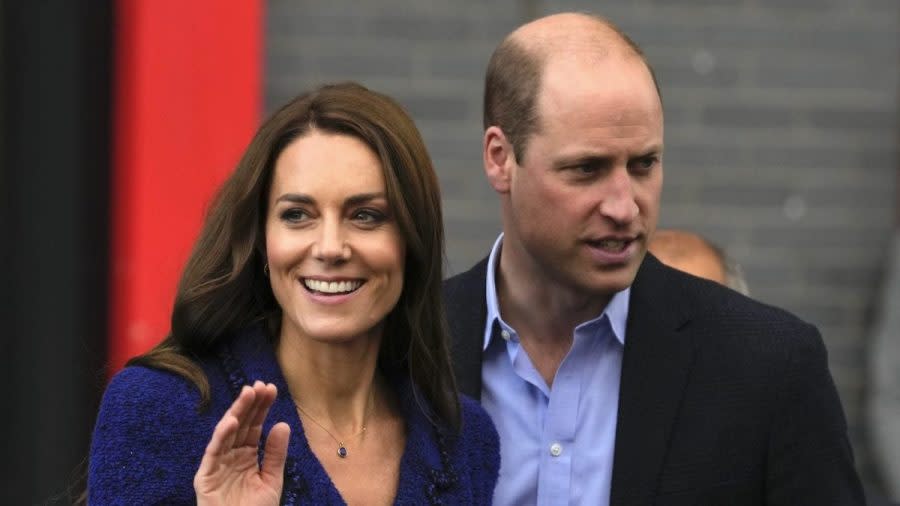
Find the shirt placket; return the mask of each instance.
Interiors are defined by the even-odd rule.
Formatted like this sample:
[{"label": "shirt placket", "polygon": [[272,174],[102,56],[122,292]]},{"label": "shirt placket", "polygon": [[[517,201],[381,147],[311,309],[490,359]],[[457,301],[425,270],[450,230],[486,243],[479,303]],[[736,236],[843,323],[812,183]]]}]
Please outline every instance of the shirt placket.
[{"label": "shirt placket", "polygon": [[538,505],[542,506],[559,505],[566,505],[570,496],[573,458],[576,450],[575,444],[576,422],[581,390],[581,381],[574,363],[578,356],[577,346],[573,346],[572,352],[560,366],[551,389],[543,427],[541,460],[539,472]]}]

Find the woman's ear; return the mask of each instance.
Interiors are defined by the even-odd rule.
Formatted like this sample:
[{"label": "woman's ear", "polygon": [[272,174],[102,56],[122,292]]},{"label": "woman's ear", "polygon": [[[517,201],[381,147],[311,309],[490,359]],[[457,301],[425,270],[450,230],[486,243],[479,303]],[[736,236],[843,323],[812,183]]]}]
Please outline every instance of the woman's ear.
[{"label": "woman's ear", "polygon": [[497,192],[503,194],[509,192],[513,170],[517,164],[515,154],[512,146],[501,129],[495,125],[486,129],[483,140],[483,160],[485,173],[489,183]]}]

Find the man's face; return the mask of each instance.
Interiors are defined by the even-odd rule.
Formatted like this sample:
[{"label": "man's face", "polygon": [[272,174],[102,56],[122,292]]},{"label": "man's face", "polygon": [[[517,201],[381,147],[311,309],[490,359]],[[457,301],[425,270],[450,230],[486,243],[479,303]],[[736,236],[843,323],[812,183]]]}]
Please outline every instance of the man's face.
[{"label": "man's face", "polygon": [[508,194],[503,202],[505,219],[504,255],[514,249],[521,265],[530,270],[534,280],[588,295],[610,295],[631,285],[646,251],[648,239],[657,225],[662,184],[663,118],[661,104],[648,70],[638,58],[578,56],[549,59],[544,70],[538,101],[538,130],[528,139],[523,159],[511,162]]}]

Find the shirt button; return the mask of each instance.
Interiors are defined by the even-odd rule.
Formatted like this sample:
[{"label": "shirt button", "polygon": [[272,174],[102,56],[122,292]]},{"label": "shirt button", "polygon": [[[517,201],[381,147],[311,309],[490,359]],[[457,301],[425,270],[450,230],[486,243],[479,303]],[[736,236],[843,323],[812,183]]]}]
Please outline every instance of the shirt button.
[{"label": "shirt button", "polygon": [[506,330],[502,330],[501,332],[501,336],[504,340],[509,341],[511,336],[510,337],[510,333]]},{"label": "shirt button", "polygon": [[553,443],[550,447],[550,453],[553,457],[557,457],[561,455],[563,451],[563,450],[562,446],[558,443]]}]

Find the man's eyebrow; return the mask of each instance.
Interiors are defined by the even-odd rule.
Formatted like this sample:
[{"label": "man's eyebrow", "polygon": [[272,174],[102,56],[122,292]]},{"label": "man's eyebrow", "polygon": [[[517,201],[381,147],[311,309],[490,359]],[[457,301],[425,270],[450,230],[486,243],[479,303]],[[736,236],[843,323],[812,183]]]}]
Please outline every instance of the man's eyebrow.
[{"label": "man's eyebrow", "polygon": [[[599,152],[593,152],[587,151],[580,153],[575,153],[567,156],[561,157],[556,164],[561,167],[582,164],[598,164],[611,163],[616,155]],[[649,156],[660,155],[663,151],[663,144],[651,144],[640,150],[637,155],[629,158],[643,158]]]},{"label": "man's eyebrow", "polygon": [[611,164],[613,160],[612,156],[602,154],[582,153],[564,157],[557,161],[554,165],[561,168],[587,164],[592,165],[607,165]]},{"label": "man's eyebrow", "polygon": [[655,144],[649,146],[643,150],[643,156],[658,155],[664,152],[664,148],[663,144]]}]

